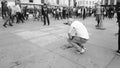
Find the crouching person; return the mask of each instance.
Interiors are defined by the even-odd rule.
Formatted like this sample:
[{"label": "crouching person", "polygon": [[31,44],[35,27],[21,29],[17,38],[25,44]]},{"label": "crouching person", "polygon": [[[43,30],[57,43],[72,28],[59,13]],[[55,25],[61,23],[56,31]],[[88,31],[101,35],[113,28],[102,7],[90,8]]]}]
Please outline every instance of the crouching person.
[{"label": "crouching person", "polygon": [[68,48],[71,47],[76,47],[78,52],[82,53],[80,54],[84,53],[86,49],[83,45],[84,44],[88,41],[89,37],[89,36],[88,32],[86,28],[82,23],[82,22],[75,20],[71,18],[67,21],[70,22],[68,24],[70,27],[68,34],[68,38],[69,36],[68,41],[71,45],[72,46],[68,46]]}]

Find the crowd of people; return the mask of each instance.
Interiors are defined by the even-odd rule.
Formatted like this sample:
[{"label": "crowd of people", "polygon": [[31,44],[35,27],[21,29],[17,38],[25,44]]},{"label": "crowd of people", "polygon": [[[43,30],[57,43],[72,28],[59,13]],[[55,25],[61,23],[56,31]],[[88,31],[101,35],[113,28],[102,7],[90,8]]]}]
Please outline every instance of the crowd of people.
[{"label": "crowd of people", "polygon": [[25,8],[27,7],[25,7],[21,9],[20,5],[18,4],[16,4],[12,6],[8,6],[8,2],[5,0],[3,0],[1,3],[2,8],[1,6],[2,10],[2,16],[3,20],[5,20],[4,24],[2,25],[5,27],[7,27],[7,25],[12,26],[14,25],[12,24],[16,22],[17,24],[21,22],[23,23],[25,22],[23,21],[28,19],[28,14],[27,16]]},{"label": "crowd of people", "polygon": [[[107,7],[103,7],[99,6],[103,9],[100,9],[99,11],[98,6],[97,4],[95,7],[91,8],[92,7],[83,7],[85,6],[79,7],[68,7],[56,6],[52,6],[46,4],[39,6],[42,8],[38,8],[34,6],[33,10],[32,8],[32,13],[34,20],[38,20],[38,21],[40,20],[44,22],[44,24],[45,26],[47,21],[48,25],[50,25],[49,15],[50,16],[54,18],[55,18],[55,20],[65,19],[72,18],[72,17],[75,18],[82,18],[83,20],[87,17],[95,16],[96,17],[96,21],[99,23],[100,21],[98,20],[101,20],[100,17],[101,19],[100,15],[102,15],[102,18],[109,17],[107,18],[112,19],[114,17],[115,13],[116,12],[114,7],[113,6]],[[5,0],[3,0],[1,3],[2,13],[2,17],[5,21],[6,22],[2,25],[5,27],[7,27],[7,24],[11,26],[13,26],[13,24],[11,23],[17,22],[15,23],[20,23],[20,22],[24,23],[26,19],[27,20],[28,20],[30,12],[30,11],[27,5],[25,6],[21,6],[20,3],[16,3],[16,4],[11,6],[9,5],[10,6],[6,5],[9,3]]]}]

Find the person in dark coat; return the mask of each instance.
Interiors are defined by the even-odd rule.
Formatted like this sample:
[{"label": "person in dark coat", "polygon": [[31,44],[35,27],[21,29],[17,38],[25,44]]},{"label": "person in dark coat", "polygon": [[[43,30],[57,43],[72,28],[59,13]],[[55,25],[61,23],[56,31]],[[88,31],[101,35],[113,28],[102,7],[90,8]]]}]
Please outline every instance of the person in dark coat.
[{"label": "person in dark coat", "polygon": [[83,9],[83,21],[86,17],[86,12],[87,10],[85,6]]},{"label": "person in dark coat", "polygon": [[118,3],[117,4],[117,8],[116,9],[117,13],[117,17],[118,29],[118,48],[117,53],[119,53],[120,55],[120,2]]},{"label": "person in dark coat", "polygon": [[7,2],[6,0],[4,7],[4,9],[7,9],[4,11],[5,15],[5,21],[3,25],[6,29],[7,26],[5,25],[13,26],[10,20],[11,20],[11,8],[7,6]]},{"label": "person in dark coat", "polygon": [[4,9],[5,3],[7,1],[3,0],[1,1],[1,5],[2,13],[1,11],[3,20],[5,17],[5,12],[3,12],[7,9]]},{"label": "person in dark coat", "polygon": [[42,8],[42,13],[44,20],[44,25],[46,25],[46,19],[49,26],[50,24],[48,13],[48,8],[46,4],[44,4]]},{"label": "person in dark coat", "polygon": [[112,4],[109,9],[109,19],[112,19],[114,15],[114,8]]}]

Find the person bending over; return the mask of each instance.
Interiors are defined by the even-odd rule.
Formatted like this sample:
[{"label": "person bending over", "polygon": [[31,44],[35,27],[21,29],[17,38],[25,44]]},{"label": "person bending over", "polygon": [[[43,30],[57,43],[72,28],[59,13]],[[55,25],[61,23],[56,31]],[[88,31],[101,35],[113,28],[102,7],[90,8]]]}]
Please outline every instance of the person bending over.
[{"label": "person bending over", "polygon": [[72,19],[74,18],[69,18],[68,23],[68,24],[70,27],[68,34],[68,42],[73,46],[68,46],[68,49],[70,47],[74,47],[75,46],[76,47],[78,52],[83,53],[84,53],[86,48],[82,45],[84,44],[88,41],[89,37],[89,36],[88,32],[86,28],[82,23],[82,22]]}]

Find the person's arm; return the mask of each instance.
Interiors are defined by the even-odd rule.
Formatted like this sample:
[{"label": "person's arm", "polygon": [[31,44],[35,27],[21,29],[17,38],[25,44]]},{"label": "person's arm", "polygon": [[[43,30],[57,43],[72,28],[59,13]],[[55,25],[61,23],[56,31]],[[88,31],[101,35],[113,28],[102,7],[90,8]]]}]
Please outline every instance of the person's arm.
[{"label": "person's arm", "polygon": [[72,39],[72,35],[71,34],[74,28],[75,27],[70,26],[70,28],[68,34],[69,39]]},{"label": "person's arm", "polygon": [[120,8],[117,8],[116,13],[117,11],[117,23],[120,22]]}]

